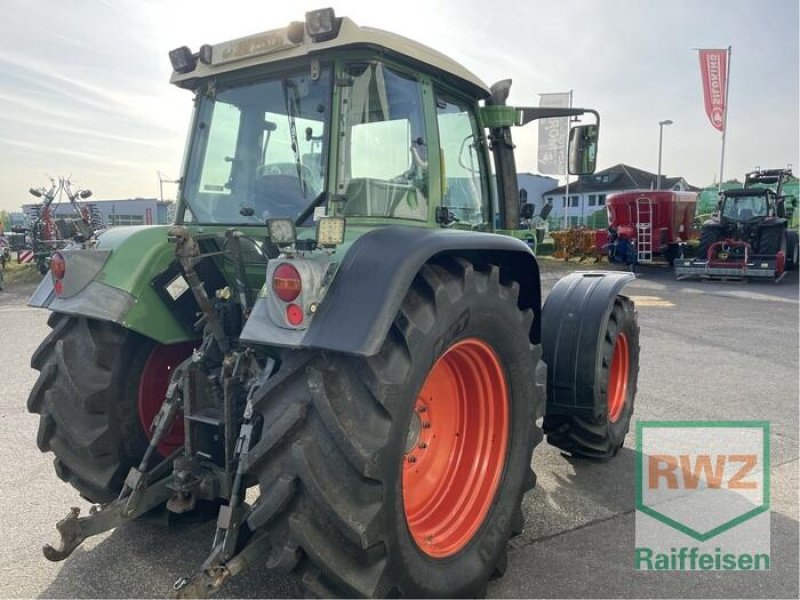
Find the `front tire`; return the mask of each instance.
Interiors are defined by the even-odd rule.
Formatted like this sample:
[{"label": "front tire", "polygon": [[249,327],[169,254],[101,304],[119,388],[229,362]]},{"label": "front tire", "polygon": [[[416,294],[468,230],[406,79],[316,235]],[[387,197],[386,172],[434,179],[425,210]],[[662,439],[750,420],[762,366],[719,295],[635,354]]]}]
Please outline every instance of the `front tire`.
[{"label": "front tire", "polygon": [[585,415],[569,414],[548,414],[544,421],[544,429],[548,443],[576,457],[604,460],[615,456],[624,443],[633,414],[639,367],[639,329],[633,303],[625,296],[617,296],[603,332],[600,361],[595,374],[594,404],[591,413],[598,416],[591,418]]},{"label": "front tire", "polygon": [[787,243],[786,229],[782,226],[763,227],[759,233],[758,254],[760,255],[775,256],[780,250],[786,251]]},{"label": "front tire", "polygon": [[[479,266],[462,259],[443,259],[422,268],[407,295],[379,354],[367,358],[313,351],[293,353],[254,398],[255,412],[263,423],[260,438],[248,457],[249,472],[259,480],[261,495],[248,516],[249,529],[268,533],[272,546],[267,566],[291,571],[310,594],[325,596],[443,596],[472,597],[484,595],[488,580],[505,569],[507,539],[522,529],[521,497],[535,482],[530,465],[532,450],[542,437],[534,422],[543,409],[544,394],[532,377],[542,352],[528,341],[533,312],[518,308],[518,283],[502,280],[498,266]],[[485,472],[466,468],[473,460],[486,467]],[[437,501],[450,503],[444,511]],[[453,514],[465,516],[460,524]]]},{"label": "front tire", "polygon": [[718,241],[722,240],[723,238],[722,232],[718,229],[714,227],[706,227],[702,227],[699,243],[697,247],[695,255],[696,259],[704,261],[707,260],[708,251],[711,246]]}]

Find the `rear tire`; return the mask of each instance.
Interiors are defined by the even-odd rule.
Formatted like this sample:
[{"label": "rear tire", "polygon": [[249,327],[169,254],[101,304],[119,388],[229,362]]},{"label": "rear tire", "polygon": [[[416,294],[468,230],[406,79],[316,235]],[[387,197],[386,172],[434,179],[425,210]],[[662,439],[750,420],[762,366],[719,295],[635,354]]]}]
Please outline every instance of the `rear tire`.
[{"label": "rear tire", "polygon": [[797,270],[800,262],[800,241],[797,230],[788,230],[786,234],[786,271],[792,271]]},{"label": "rear tire", "polygon": [[638,380],[639,356],[639,329],[633,304],[629,299],[623,296],[617,296],[605,327],[599,365],[595,377],[595,385],[593,414],[601,416],[593,419],[575,415],[554,414],[545,416],[544,429],[548,443],[574,456],[601,460],[613,457],[623,445],[630,426]]},{"label": "rear tire", "polygon": [[57,475],[77,489],[84,498],[95,503],[107,503],[117,497],[130,468],[138,464],[148,443],[137,409],[138,393],[142,371],[149,355],[157,345],[151,340],[112,323],[53,312],[47,322],[53,330],[32,355],[31,366],[41,373],[29,396],[28,411],[40,415],[37,445],[42,452],[52,451],[55,455],[54,465]]},{"label": "rear tire", "polygon": [[785,227],[781,226],[774,226],[770,227],[763,227],[759,235],[758,254],[761,255],[773,256],[782,250],[786,253],[787,245],[787,233]]},{"label": "rear tire", "polygon": [[[522,530],[521,497],[536,482],[530,466],[532,450],[542,437],[534,421],[543,408],[544,394],[531,378],[542,351],[528,341],[533,311],[518,308],[518,283],[502,280],[498,266],[480,267],[462,259],[444,259],[423,267],[410,289],[379,353],[369,358],[313,351],[291,353],[280,369],[254,397],[254,409],[263,424],[260,437],[248,456],[248,473],[258,479],[262,493],[247,519],[253,533],[266,532],[273,544],[266,566],[292,572],[309,594],[326,597],[341,596],[474,597],[484,595],[488,580],[505,570],[507,539]],[[491,348],[504,374],[507,393],[507,438],[503,467],[496,470],[497,484],[486,497],[486,513],[473,519],[474,528],[438,557],[431,549],[439,540],[420,547],[413,533],[425,532],[407,521],[408,481],[409,457],[418,447],[433,451],[439,439],[423,446],[426,419],[435,421],[434,410],[421,412],[419,403],[437,359],[477,340],[476,345]],[[466,447],[479,436],[460,438],[460,429],[444,438]],[[483,435],[483,446],[498,449],[496,437]],[[431,406],[447,402],[444,396],[432,395]],[[469,397],[475,400],[482,397],[477,391]]]}]

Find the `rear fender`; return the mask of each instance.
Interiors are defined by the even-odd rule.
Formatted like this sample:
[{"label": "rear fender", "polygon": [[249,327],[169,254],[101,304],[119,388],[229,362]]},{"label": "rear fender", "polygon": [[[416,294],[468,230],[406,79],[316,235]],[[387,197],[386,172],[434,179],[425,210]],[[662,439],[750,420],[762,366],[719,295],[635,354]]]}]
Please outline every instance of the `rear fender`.
[{"label": "rear fender", "polygon": [[560,413],[575,414],[584,411],[587,418],[594,417],[595,377],[599,364],[603,332],[617,296],[622,288],[636,278],[631,273],[619,272],[588,272],[584,273],[574,273],[558,281],[548,296],[542,310],[542,336],[543,358],[548,367],[547,384],[547,414]]},{"label": "rear fender", "polygon": [[242,340],[248,343],[265,345],[314,348],[359,355],[370,356],[378,353],[416,275],[425,263],[440,255],[457,255],[473,261],[490,262],[501,265],[503,276],[517,281],[520,286],[519,306],[534,311],[534,323],[530,336],[532,343],[538,343],[540,336],[541,297],[538,264],[529,247],[522,241],[511,237],[493,234],[415,227],[389,226],[372,230],[359,237],[347,251],[327,292],[306,331],[291,331],[280,328],[271,321],[265,306],[266,298],[260,299],[242,333]]},{"label": "rear fender", "polygon": [[48,272],[29,301],[30,306],[46,308],[52,311],[115,322],[164,344],[171,344],[196,338],[172,313],[151,284],[158,275],[168,270],[174,259],[174,246],[168,243],[167,233],[169,226],[115,227],[100,235],[94,249],[60,250],[67,264],[61,293],[56,294],[52,277]]}]

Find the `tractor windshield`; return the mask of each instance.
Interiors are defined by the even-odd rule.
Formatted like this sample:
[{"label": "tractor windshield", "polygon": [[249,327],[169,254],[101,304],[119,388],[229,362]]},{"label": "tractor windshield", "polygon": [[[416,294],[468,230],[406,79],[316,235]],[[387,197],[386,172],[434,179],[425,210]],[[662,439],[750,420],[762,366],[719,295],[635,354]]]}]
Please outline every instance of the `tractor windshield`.
[{"label": "tractor windshield", "polygon": [[201,96],[198,116],[193,134],[183,193],[183,198],[188,209],[186,219],[203,224],[230,224],[263,223],[269,217],[296,217],[323,191],[325,179],[326,142],[330,119],[331,77],[329,68],[321,68],[318,78],[312,79],[308,68],[297,74],[217,89],[215,93]]},{"label": "tractor windshield", "polygon": [[724,201],[722,208],[722,217],[730,220],[743,222],[751,220],[755,218],[768,216],[769,206],[766,195],[749,195],[745,196],[727,196]]}]

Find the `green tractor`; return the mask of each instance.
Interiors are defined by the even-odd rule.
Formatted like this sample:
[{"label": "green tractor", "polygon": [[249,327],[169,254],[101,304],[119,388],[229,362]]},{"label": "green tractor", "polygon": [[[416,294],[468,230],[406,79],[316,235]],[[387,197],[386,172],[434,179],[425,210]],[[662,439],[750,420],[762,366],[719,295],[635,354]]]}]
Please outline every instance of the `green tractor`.
[{"label": "green tractor", "polygon": [[693,277],[709,278],[766,279],[780,282],[788,271],[796,270],[800,261],[800,246],[797,229],[791,226],[793,213],[797,203],[796,197],[783,193],[784,185],[793,179],[791,169],[760,169],[746,174],[744,187],[720,191],[716,212],[702,224],[699,243],[694,258],[682,258],[675,261],[674,268],[677,279]]},{"label": "green tractor", "polygon": [[[576,125],[571,132],[570,161],[572,173],[593,172],[600,118],[592,110],[507,107],[510,80],[488,87],[472,73],[439,52],[393,34],[363,27],[324,8],[286,27],[192,52],[184,46],[170,53],[173,83],[195,95],[175,225],[117,228],[100,233],[93,248],[57,252],[30,305],[50,309],[50,332],[30,361],[40,373],[27,404],[40,417],[37,446],[55,455],[55,473],[97,506],[85,517],[75,508],[59,523],[60,545],[43,550],[49,560],[63,560],[86,538],[158,509],[180,514],[214,508],[217,521],[209,559],[174,586],[178,597],[208,596],[248,564],[293,573],[307,594],[326,596],[472,596],[484,594],[488,580],[505,571],[507,541],[523,530],[522,497],[536,483],[530,460],[545,431],[551,444],[576,457],[610,459],[622,445],[630,424],[638,375],[639,331],[633,303],[619,293],[632,275],[601,272],[574,274],[557,283],[542,307],[538,262],[526,243],[496,230],[519,230],[519,201],[511,129],[537,119],[592,114],[595,124]],[[493,192],[492,157],[498,184]]]}]

